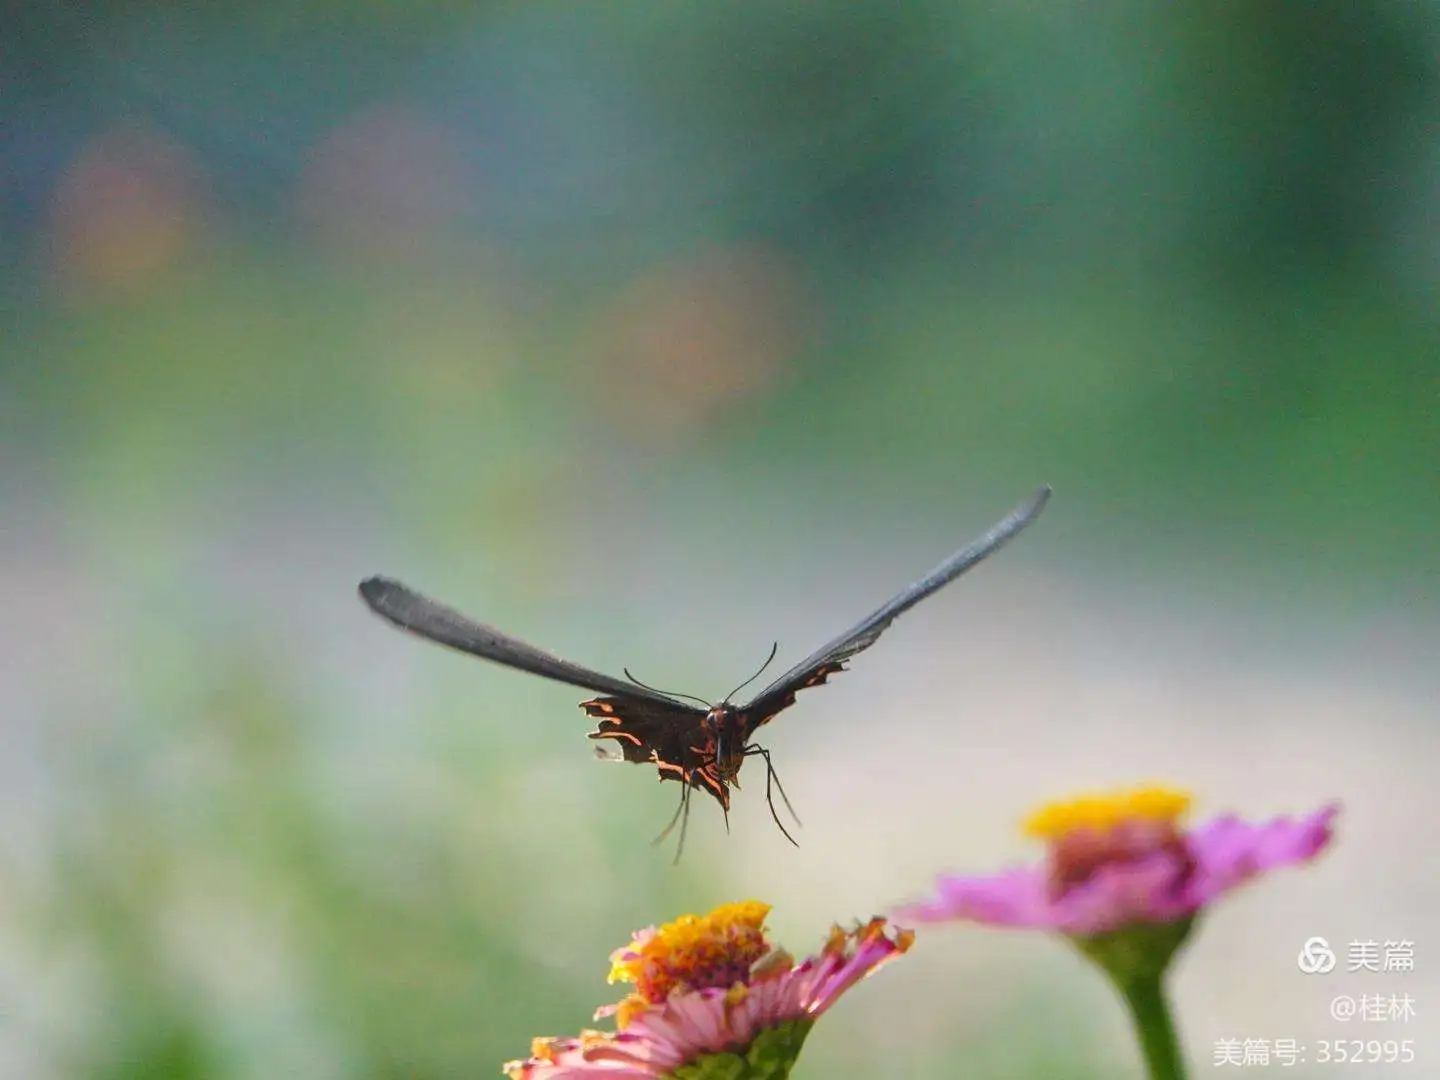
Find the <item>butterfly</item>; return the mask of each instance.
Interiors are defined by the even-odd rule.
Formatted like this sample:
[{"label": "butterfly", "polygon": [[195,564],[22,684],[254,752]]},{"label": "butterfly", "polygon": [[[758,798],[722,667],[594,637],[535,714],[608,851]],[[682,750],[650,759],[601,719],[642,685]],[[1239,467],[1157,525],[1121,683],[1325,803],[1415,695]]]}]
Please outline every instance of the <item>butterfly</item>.
[{"label": "butterfly", "polygon": [[718,802],[728,822],[731,787],[739,788],[738,774],[746,758],[758,756],[766,762],[766,800],[778,828],[794,844],[774,807],[772,783],[794,817],[767,750],[751,741],[756,731],[796,702],[797,692],[823,684],[853,657],[873,645],[895,618],[991,555],[1037,519],[1052,493],[1047,485],[987,531],[870,614],[786,672],[743,705],[729,700],[758,676],[759,672],[718,703],[662,692],[639,682],[626,669],[626,680],[590,670],[471,619],[386,577],[370,577],[359,584],[359,595],[374,612],[398,627],[428,640],[493,662],[604,695],[582,702],[579,707],[598,721],[590,739],[615,741],[623,761],[656,766],[661,781],[676,780],[683,785],[675,816],[655,842],[660,842],[681,821],[678,858],[683,847],[691,793],[702,790]]}]

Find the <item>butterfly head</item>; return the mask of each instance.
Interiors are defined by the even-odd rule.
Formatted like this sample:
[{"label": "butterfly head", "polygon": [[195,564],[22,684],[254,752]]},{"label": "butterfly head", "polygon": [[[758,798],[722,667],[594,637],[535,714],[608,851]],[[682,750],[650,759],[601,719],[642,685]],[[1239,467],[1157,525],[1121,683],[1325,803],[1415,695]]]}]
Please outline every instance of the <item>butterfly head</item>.
[{"label": "butterfly head", "polygon": [[744,752],[749,732],[743,714],[734,706],[725,701],[711,707],[702,723],[713,751],[716,771],[721,781],[738,787],[738,773],[744,759]]}]

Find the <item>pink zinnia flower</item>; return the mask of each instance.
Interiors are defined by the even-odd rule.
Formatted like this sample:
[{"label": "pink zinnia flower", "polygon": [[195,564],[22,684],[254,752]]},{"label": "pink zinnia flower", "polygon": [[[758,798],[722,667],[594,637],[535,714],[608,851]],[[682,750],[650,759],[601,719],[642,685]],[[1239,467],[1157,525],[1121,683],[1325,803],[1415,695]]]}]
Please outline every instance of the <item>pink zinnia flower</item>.
[{"label": "pink zinnia flower", "polygon": [[1042,864],[985,877],[941,876],[935,899],[901,909],[898,917],[917,922],[967,921],[1061,932],[1106,973],[1128,1007],[1149,1075],[1156,1080],[1175,1080],[1186,1074],[1164,982],[1170,963],[1189,936],[1199,913],[1226,893],[1269,870],[1310,860],[1327,847],[1338,806],[1330,805],[1297,820],[1282,818],[1256,826],[1227,815],[1190,832],[1179,825],[1190,806],[1189,795],[1163,787],[1152,786],[1115,794],[1085,797],[1044,807],[1028,820],[1026,832],[1049,843],[1048,859]]},{"label": "pink zinnia flower", "polygon": [[1282,818],[1253,825],[1228,815],[1189,831],[1179,825],[1191,802],[1187,794],[1155,786],[1117,794],[1085,797],[1044,807],[1026,822],[1026,832],[1049,843],[1047,862],[990,876],[941,875],[934,899],[902,908],[896,915],[913,922],[971,921],[999,926],[1055,930],[1074,937],[1087,937],[1142,924],[1171,924],[1192,916],[1226,893],[1270,870],[1311,860],[1328,846],[1338,806],[1331,804],[1298,819]]},{"label": "pink zinnia flower", "polygon": [[835,926],[818,955],[799,963],[768,940],[763,929],[770,905],[749,901],[721,906],[705,916],[686,915],[667,925],[635,933],[631,944],[613,952],[610,981],[632,981],[637,989],[617,1004],[599,1009],[595,1018],[615,1016],[617,1032],[584,1031],[576,1038],[535,1039],[529,1060],[508,1062],[503,1069],[512,1080],[561,1080],[565,1078],[626,1080],[669,1076],[688,1066],[686,1076],[763,1077],[780,1080],[787,1075],[813,1023],[851,986],[909,947],[913,936],[907,931],[891,931],[881,917],[847,931]]}]

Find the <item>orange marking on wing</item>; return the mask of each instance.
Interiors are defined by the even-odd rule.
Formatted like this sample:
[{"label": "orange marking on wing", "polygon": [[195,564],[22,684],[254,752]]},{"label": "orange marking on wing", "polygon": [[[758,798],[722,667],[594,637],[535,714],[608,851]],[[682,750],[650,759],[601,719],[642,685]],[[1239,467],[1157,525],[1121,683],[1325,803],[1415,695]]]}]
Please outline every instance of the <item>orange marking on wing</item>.
[{"label": "orange marking on wing", "polygon": [[730,793],[724,782],[718,779],[712,772],[714,766],[696,770],[701,779],[713,793],[724,809],[728,811],[730,804]]},{"label": "orange marking on wing", "polygon": [[843,664],[826,665],[817,670],[804,684],[804,688],[808,688],[825,683],[828,679],[829,675],[841,672],[845,670]]},{"label": "orange marking on wing", "polygon": [[697,772],[701,780],[716,793],[717,796],[724,798],[726,793],[724,784],[712,775],[710,769],[699,769]]},{"label": "orange marking on wing", "polygon": [[[638,746],[642,745],[642,739],[630,732],[620,730],[615,731],[596,731],[587,734],[591,739],[613,739],[617,740],[624,739],[628,740],[634,745]],[[615,724],[619,721],[611,721]]]}]

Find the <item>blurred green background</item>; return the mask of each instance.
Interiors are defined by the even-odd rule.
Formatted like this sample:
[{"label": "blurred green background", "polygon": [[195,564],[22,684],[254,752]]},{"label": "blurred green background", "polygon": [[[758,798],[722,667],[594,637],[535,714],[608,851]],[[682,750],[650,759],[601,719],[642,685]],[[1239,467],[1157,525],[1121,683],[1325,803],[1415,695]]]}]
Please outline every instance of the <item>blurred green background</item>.
[{"label": "blurred green background", "polygon": [[[1292,958],[1309,933],[1416,938],[1420,1020],[1440,999],[1424,947],[1440,940],[1440,873],[1414,854],[1434,842],[1440,496],[1438,9],[1399,1],[1079,6],[615,3],[54,5],[7,9],[0,97],[2,498],[0,1075],[13,1078],[427,1080],[493,1075],[535,1035],[574,1032],[608,999],[606,954],[637,928],[752,894],[775,903],[774,930],[798,954],[818,945],[826,928],[923,892],[936,871],[1026,858],[1012,823],[1034,801],[1153,775],[1195,785],[1203,806],[1265,815],[1346,800],[1337,853],[1216,913],[1176,978],[1197,1074],[1220,1037],[1337,1037]],[[777,637],[786,667],[987,526],[1044,481],[1057,490],[1044,519],[1013,547],[897,624],[851,673],[803,697],[768,740],[805,827],[797,852],[774,829],[752,777],[725,833],[712,806],[697,807],[684,862],[647,843],[673,809],[649,770],[594,764],[575,693],[395,635],[358,604],[355,582],[382,571],[577,661],[713,698],[751,672]],[[1118,1005],[1060,944],[955,928],[855,990],[813,1035],[797,1076],[1138,1077]]]}]

